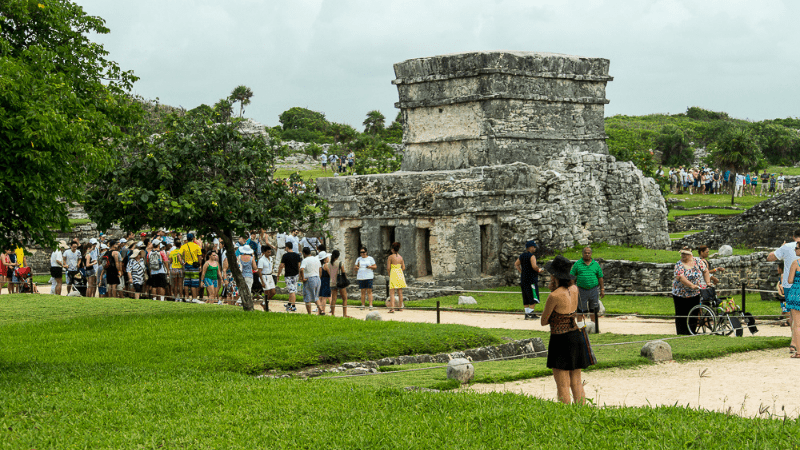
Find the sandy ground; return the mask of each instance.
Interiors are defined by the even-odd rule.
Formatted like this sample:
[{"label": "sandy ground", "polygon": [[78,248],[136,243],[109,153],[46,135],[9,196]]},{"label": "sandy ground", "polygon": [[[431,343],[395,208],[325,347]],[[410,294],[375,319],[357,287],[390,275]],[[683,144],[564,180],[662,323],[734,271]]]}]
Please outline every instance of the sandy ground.
[{"label": "sandy ground", "polygon": [[[791,359],[787,348],[735,354],[716,359],[682,363],[670,362],[633,369],[613,369],[583,373],[586,395],[597,405],[618,406],[681,405],[740,415],[747,417],[762,416],[783,417],[784,413],[793,418],[800,416],[800,359]],[[441,323],[460,324],[490,328],[524,329],[547,331],[538,320],[524,320],[522,314],[499,314],[452,312],[442,311]],[[623,316],[600,318],[600,330],[605,333],[626,334],[675,334],[674,321]],[[556,400],[555,382],[550,377],[499,384],[470,386],[471,390],[478,392],[513,392],[545,399]],[[407,310],[390,314],[386,308],[376,308],[384,320],[430,323],[436,323],[436,312],[432,310]],[[790,336],[789,328],[760,323],[758,336]],[[370,310],[351,306],[346,313],[354,319],[363,320]],[[285,313],[282,301],[270,302],[270,311]],[[304,304],[297,303],[298,313],[305,313]],[[730,339],[746,339],[751,335],[746,329],[743,338],[730,337]],[[338,305],[335,316],[341,316],[342,308]],[[41,292],[50,292],[48,287]]]}]

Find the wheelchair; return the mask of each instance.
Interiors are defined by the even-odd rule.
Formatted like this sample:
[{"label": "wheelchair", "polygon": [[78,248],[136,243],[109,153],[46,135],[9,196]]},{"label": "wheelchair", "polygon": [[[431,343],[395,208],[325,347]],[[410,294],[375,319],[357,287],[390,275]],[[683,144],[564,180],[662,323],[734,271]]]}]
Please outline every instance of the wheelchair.
[{"label": "wheelchair", "polygon": [[758,330],[755,324],[755,320],[751,314],[742,312],[739,306],[735,305],[731,297],[717,298],[714,286],[701,290],[701,302],[691,309],[686,319],[688,328],[692,335],[703,334],[714,334],[728,336],[734,333],[738,337],[742,337],[744,333],[744,326],[748,327],[751,334],[756,334]]}]

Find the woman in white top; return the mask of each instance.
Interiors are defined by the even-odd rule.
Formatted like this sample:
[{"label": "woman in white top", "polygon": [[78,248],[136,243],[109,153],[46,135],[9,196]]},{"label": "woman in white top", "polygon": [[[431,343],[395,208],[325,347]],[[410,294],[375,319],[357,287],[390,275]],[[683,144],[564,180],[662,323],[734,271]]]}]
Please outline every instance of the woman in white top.
[{"label": "woman in white top", "polygon": [[355,263],[355,268],[358,270],[357,275],[358,284],[361,291],[361,308],[363,311],[365,304],[365,297],[368,296],[369,302],[369,309],[373,311],[373,291],[372,293],[374,275],[374,271],[377,267],[375,260],[367,254],[367,247],[361,247],[360,254]]}]

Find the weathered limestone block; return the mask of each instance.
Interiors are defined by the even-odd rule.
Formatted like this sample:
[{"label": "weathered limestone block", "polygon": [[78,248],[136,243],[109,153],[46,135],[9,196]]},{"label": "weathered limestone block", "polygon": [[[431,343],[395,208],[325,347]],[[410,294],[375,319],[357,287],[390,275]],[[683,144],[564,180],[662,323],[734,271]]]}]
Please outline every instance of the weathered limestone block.
[{"label": "weathered limestone block", "polygon": [[458,300],[458,304],[460,305],[465,304],[477,304],[477,302],[474,297],[468,296],[459,296]]},{"label": "weathered limestone block", "polygon": [[672,361],[672,353],[671,346],[666,342],[662,340],[658,340],[654,341],[650,341],[643,346],[640,353],[642,357],[646,357],[651,361],[655,362],[668,361]]},{"label": "weathered limestone block", "polygon": [[467,383],[474,378],[474,367],[470,362],[470,361],[464,358],[455,358],[448,362],[446,373],[448,379],[455,379],[463,383]]},{"label": "weathered limestone block", "polygon": [[366,321],[381,321],[383,320],[381,314],[377,311],[372,311],[367,314],[365,318]]}]

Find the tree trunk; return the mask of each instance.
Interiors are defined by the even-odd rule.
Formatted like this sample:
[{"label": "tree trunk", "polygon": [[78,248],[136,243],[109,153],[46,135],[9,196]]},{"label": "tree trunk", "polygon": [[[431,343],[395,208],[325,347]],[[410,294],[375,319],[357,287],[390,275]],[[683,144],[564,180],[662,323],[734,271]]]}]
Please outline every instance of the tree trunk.
[{"label": "tree trunk", "polygon": [[221,232],[218,232],[226,250],[226,256],[228,260],[228,266],[231,271],[238,288],[241,302],[244,311],[254,311],[254,305],[252,295],[246,284],[243,276],[239,267],[232,238],[232,234],[230,230],[226,230]]}]

